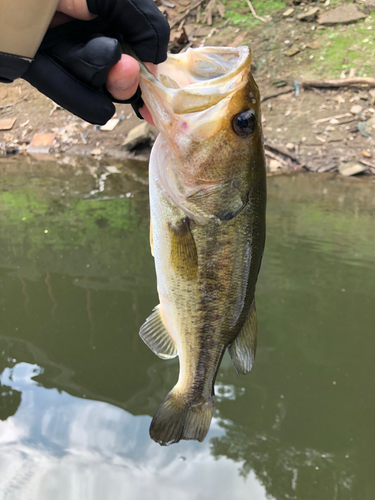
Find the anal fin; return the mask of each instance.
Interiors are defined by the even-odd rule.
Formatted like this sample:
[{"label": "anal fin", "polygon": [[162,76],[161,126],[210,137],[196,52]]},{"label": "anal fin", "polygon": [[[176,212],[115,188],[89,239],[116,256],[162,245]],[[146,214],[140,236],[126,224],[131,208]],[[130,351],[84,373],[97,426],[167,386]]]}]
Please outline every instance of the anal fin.
[{"label": "anal fin", "polygon": [[149,348],[158,356],[163,359],[167,359],[174,358],[178,354],[174,342],[166,328],[161,314],[160,305],[159,305],[154,308],[153,312],[146,320],[140,329],[139,335]]},{"label": "anal fin", "polygon": [[257,343],[257,320],[255,304],[255,300],[252,301],[249,313],[242,328],[242,329],[234,341],[229,346],[228,350],[237,373],[241,374],[245,374],[251,371],[255,360],[256,347]]}]

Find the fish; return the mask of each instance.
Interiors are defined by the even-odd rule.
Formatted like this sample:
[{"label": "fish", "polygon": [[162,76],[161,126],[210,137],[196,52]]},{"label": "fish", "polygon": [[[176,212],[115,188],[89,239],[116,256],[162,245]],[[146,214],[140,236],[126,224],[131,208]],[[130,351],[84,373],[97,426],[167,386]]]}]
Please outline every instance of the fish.
[{"label": "fish", "polygon": [[150,438],[164,446],[184,440],[203,441],[209,429],[214,409],[214,383],[224,353],[227,348],[238,374],[247,374],[253,368],[257,342],[257,320],[254,294],[265,243],[266,178],[259,91],[251,72],[251,50],[246,46],[234,48],[208,47],[189,49],[183,53],[169,55],[166,61],[158,66],[158,75],[154,75],[141,63],[140,84],[143,98],[160,132],[152,148],[149,167],[150,222],[150,244],[155,263],[159,303],[140,329],[140,336],[149,348],[162,359],[179,358],[179,376],[176,384],[163,401],[153,417],[150,428]]}]

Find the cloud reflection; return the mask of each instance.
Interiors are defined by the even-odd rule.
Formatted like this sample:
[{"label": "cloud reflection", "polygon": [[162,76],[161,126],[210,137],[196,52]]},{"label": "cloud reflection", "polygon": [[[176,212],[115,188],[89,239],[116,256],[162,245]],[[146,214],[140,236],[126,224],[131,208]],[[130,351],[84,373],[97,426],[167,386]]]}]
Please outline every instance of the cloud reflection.
[{"label": "cloud reflection", "polygon": [[269,497],[252,472],[245,480],[238,475],[238,464],[224,457],[216,459],[210,454],[210,438],[222,436],[224,432],[214,420],[208,437],[204,443],[184,442],[170,448],[162,448],[149,438],[150,416],[134,416],[123,410],[107,403],[77,398],[56,389],[45,389],[32,379],[41,372],[39,366],[21,362],[12,368],[5,369],[1,377],[1,382],[22,393],[21,403],[15,415],[0,423],[0,498],[15,500],[23,498],[43,500],[75,500],[148,499],[165,499],[167,495],[179,500],[229,498],[242,500],[245,495],[253,500],[264,500]]}]

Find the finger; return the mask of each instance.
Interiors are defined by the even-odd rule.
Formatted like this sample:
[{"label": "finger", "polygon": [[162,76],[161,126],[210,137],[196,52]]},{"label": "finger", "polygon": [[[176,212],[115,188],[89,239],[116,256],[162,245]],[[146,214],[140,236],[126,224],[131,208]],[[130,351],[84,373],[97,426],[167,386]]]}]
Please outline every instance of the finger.
[{"label": "finger", "polygon": [[139,65],[135,59],[128,55],[123,54],[119,62],[111,68],[108,74],[106,85],[107,89],[114,98],[118,100],[126,100],[131,98],[135,93],[137,89],[139,81]]},{"label": "finger", "polygon": [[49,97],[59,105],[83,119],[91,123],[102,125],[106,123],[113,115],[115,111],[115,107],[109,98],[101,92],[79,80],[75,76],[70,73],[57,62],[45,54],[38,52],[28,71],[24,74],[23,78],[45,95]]},{"label": "finger", "polygon": [[59,0],[57,8],[57,11],[61,12],[75,19],[86,20],[90,20],[96,16],[89,12],[86,1],[78,0]]},{"label": "finger", "polygon": [[139,109],[139,111],[142,116],[146,121],[152,125],[156,125],[155,124],[152,117],[150,112],[146,106],[145,104],[143,107]]}]

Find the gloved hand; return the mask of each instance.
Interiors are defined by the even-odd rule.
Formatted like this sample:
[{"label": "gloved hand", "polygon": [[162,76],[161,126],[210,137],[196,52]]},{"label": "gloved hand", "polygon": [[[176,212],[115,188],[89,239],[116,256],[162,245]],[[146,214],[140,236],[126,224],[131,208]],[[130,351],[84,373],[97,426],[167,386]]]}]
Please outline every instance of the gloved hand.
[{"label": "gloved hand", "polygon": [[[120,41],[125,41],[142,61],[158,64],[166,59],[169,36],[169,25],[152,0],[88,0],[88,6],[91,12],[99,16],[92,21],[72,21],[48,30],[34,60],[23,77],[39,90],[61,106],[87,121],[102,125],[115,113],[113,102],[130,102],[140,118],[139,109],[143,104],[139,87],[134,97],[126,101],[120,101],[108,93],[105,84],[112,91],[107,78],[111,68],[121,59],[121,50]],[[126,57],[134,61],[129,55],[123,57],[122,63],[126,64]]]}]

